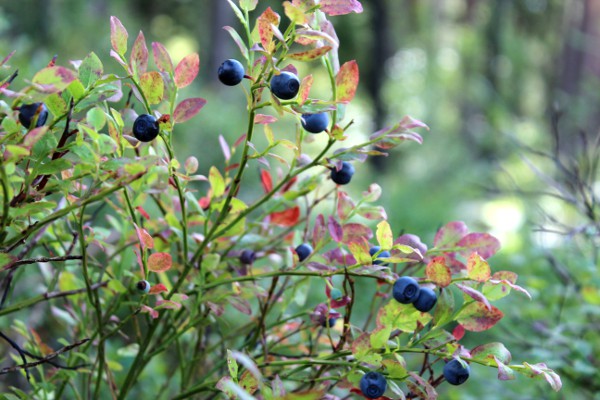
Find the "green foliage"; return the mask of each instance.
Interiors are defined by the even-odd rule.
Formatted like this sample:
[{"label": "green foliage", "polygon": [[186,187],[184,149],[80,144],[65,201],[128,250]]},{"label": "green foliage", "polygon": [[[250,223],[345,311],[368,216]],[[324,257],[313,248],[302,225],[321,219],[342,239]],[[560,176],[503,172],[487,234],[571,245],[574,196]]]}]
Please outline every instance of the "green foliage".
[{"label": "green foliage", "polygon": [[[31,83],[17,91],[10,90],[16,74],[1,82],[1,185],[0,258],[3,276],[0,316],[14,315],[2,338],[12,346],[13,366],[0,370],[3,375],[25,371],[29,383],[24,389],[36,396],[100,398],[107,390],[120,399],[154,392],[157,397],[184,398],[220,391],[230,398],[317,399],[326,394],[356,392],[362,373],[376,369],[386,376],[388,396],[403,397],[410,391],[429,399],[437,398],[436,388],[443,382],[439,362],[450,358],[497,369],[499,380],[514,379],[514,373],[545,378],[554,390],[560,390],[561,378],[544,364],[510,364],[512,356],[502,343],[483,343],[470,350],[460,342],[465,331],[480,332],[492,328],[505,314],[489,303],[505,296],[512,289],[529,294],[516,284],[517,275],[506,271],[493,272],[487,260],[499,250],[499,241],[488,233],[470,232],[464,223],[452,222],[439,229],[428,251],[394,236],[385,208],[377,204],[383,188],[373,182],[359,198],[326,181],[330,170],[349,160],[357,164],[410,142],[424,142],[416,130],[428,127],[422,122],[407,116],[394,125],[378,130],[362,143],[341,147],[353,132],[346,106],[354,100],[359,82],[359,64],[354,60],[339,64],[337,36],[328,17],[363,11],[357,0],[285,1],[286,22],[269,7],[254,20],[250,16],[258,1],[228,1],[244,30],[227,29],[240,49],[249,79],[238,90],[247,100],[246,114],[232,109],[223,112],[247,120],[247,131],[232,145],[220,136],[223,164],[207,166],[194,157],[180,163],[173,143],[181,123],[192,121],[208,101],[199,97],[185,98],[180,90],[190,85],[199,74],[200,56],[190,53],[175,65],[165,46],[154,41],[149,49],[141,31],[129,48],[129,33],[117,17],[110,17],[110,55],[122,68],[121,74],[105,73],[104,63],[94,52],[64,68],[53,61],[32,76]],[[298,73],[291,61],[319,62],[329,80],[329,98],[311,98],[312,76],[302,78],[298,97],[282,101],[270,93],[269,81],[283,71]],[[401,275],[412,275],[439,294],[434,312],[422,312],[389,298],[390,286]],[[311,158],[302,151],[311,137],[301,129],[300,115],[309,112],[331,112],[331,122],[317,155]],[[18,107],[32,101],[45,102],[51,114],[50,124],[29,130],[18,123]],[[132,136],[131,127],[138,114],[133,104],[159,120],[160,136],[145,145]],[[14,316],[26,317],[35,310],[49,311],[55,325],[41,335]],[[263,194],[255,198],[241,196],[259,182],[248,181],[247,168],[259,168]],[[286,121],[296,124],[294,141],[278,136],[273,128]],[[293,250],[295,243],[311,242],[314,252],[301,262]],[[373,240],[390,255],[378,266],[369,252]],[[365,322],[352,314],[356,303],[370,304],[372,313]],[[253,265],[241,265],[238,255],[246,248],[255,251],[258,258]],[[357,285],[377,286],[377,295],[368,299]],[[256,128],[262,125],[267,143],[255,139]],[[158,360],[169,368],[145,373]],[[148,291],[135,288],[142,279],[152,284]],[[22,290],[34,282],[39,295]],[[8,336],[18,336],[27,344],[19,345]],[[37,264],[37,271],[25,271],[27,264]],[[13,393],[21,394],[16,381]]]}]

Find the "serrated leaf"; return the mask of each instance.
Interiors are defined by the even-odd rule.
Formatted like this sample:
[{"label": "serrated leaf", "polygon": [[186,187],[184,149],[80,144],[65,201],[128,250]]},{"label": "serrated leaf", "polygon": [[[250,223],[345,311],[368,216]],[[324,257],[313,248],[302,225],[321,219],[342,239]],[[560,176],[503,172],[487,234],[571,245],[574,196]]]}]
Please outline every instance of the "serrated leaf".
[{"label": "serrated leaf", "polygon": [[388,222],[384,220],[384,221],[379,222],[377,226],[376,235],[378,242],[382,249],[387,250],[391,249],[393,245],[393,234],[390,226]]},{"label": "serrated leaf", "polygon": [[192,118],[203,108],[206,103],[206,100],[202,98],[189,98],[180,102],[175,109],[173,115],[176,123],[181,123],[186,121]]},{"label": "serrated leaf", "polygon": [[154,71],[143,73],[140,78],[140,86],[145,97],[149,104],[157,104],[161,102],[163,98],[164,92],[164,82],[162,77],[159,72]]},{"label": "serrated leaf", "polygon": [[195,53],[188,55],[181,60],[176,67],[175,70],[174,78],[176,86],[180,89],[187,86],[192,83],[199,71],[199,55]]},{"label": "serrated leaf", "polygon": [[154,253],[149,256],[148,261],[148,267],[151,271],[159,273],[164,272],[170,269],[172,265],[172,256],[168,253],[161,252],[157,253]]},{"label": "serrated leaf", "polygon": [[127,49],[127,43],[128,35],[127,31],[119,19],[115,16],[111,16],[110,20],[111,28],[111,42],[112,46],[116,53],[122,56],[126,53]]},{"label": "serrated leaf", "polygon": [[488,281],[491,275],[491,270],[488,263],[477,253],[472,253],[468,258],[466,267],[469,278],[479,282],[484,282]]},{"label": "serrated leaf", "polygon": [[426,265],[426,277],[438,286],[442,288],[450,285],[452,278],[450,268],[446,265],[444,257],[435,257]]},{"label": "serrated leaf", "polygon": [[479,332],[487,330],[494,326],[497,322],[501,320],[504,315],[500,310],[493,306],[489,309],[482,303],[478,302],[474,302],[468,305],[457,315],[457,320],[466,330],[474,332]]},{"label": "serrated leaf", "polygon": [[343,102],[350,102],[354,98],[359,82],[359,71],[358,66],[355,60],[353,60],[343,64],[336,76],[336,101]]},{"label": "serrated leaf", "polygon": [[152,48],[154,61],[157,67],[160,71],[169,73],[169,74],[173,73],[173,64],[170,56],[168,52],[164,46],[159,42],[152,42]]}]

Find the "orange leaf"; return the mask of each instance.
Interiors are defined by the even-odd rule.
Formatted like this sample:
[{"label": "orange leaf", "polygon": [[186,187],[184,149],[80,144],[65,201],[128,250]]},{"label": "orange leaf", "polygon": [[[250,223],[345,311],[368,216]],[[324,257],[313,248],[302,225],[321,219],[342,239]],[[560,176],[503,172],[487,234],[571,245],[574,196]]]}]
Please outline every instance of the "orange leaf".
[{"label": "orange leaf", "polygon": [[274,212],[270,214],[271,219],[271,223],[277,225],[290,227],[296,225],[299,219],[300,215],[300,208],[297,206],[294,207],[281,212]]},{"label": "orange leaf", "polygon": [[268,193],[272,191],[273,187],[272,178],[270,172],[266,170],[261,170],[261,181],[264,189],[266,193]]},{"label": "orange leaf", "polygon": [[160,283],[155,285],[150,288],[149,294],[157,294],[163,292],[168,292],[168,290],[164,284]]},{"label": "orange leaf", "polygon": [[354,98],[359,82],[359,71],[358,66],[355,60],[353,60],[343,64],[340,69],[336,77],[337,96],[336,101],[349,102]]},{"label": "orange leaf", "polygon": [[153,249],[154,245],[153,239],[146,230],[135,225],[136,232],[139,240],[143,248]]},{"label": "orange leaf", "polygon": [[148,261],[148,267],[151,271],[156,272],[162,272],[166,271],[171,268],[172,264],[172,258],[170,254],[160,252],[162,253],[154,253],[149,256]]}]

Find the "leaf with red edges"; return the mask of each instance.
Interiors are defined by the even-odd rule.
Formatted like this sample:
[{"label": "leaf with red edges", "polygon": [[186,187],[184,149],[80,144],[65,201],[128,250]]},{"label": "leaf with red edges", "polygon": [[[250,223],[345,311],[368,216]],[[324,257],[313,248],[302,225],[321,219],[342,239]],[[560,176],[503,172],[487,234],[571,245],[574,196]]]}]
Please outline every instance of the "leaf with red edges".
[{"label": "leaf with red edges", "polygon": [[294,207],[281,212],[274,212],[270,214],[270,219],[271,223],[276,225],[290,227],[296,225],[299,219],[300,215],[300,208],[297,206]]},{"label": "leaf with red edges", "polygon": [[154,253],[149,256],[148,261],[148,266],[149,270],[153,271],[158,273],[166,271],[170,269],[172,265],[172,256],[168,253],[160,252],[158,253]]},{"label": "leaf with red edges", "polygon": [[270,172],[266,170],[261,170],[260,178],[264,189],[265,193],[268,193],[272,191],[273,187],[272,178]]},{"label": "leaf with red edges", "polygon": [[371,229],[367,226],[359,223],[348,223],[343,225],[344,236],[343,241],[345,243],[349,243],[353,241],[364,239],[369,240],[373,237],[373,233]]},{"label": "leaf with red edges", "polygon": [[299,61],[313,61],[317,59],[322,57],[329,52],[333,48],[330,46],[324,46],[320,47],[311,49],[301,52],[293,53],[287,55],[292,59]]},{"label": "leaf with red edges", "polygon": [[340,191],[338,192],[337,213],[339,218],[343,221],[347,219],[356,206],[355,204],[345,191]]},{"label": "leaf with red edges", "polygon": [[142,31],[140,31],[133,45],[130,57],[129,63],[130,69],[134,77],[137,77],[141,75],[146,72],[148,63],[148,50],[145,42],[145,38]]},{"label": "leaf with red edges", "polygon": [[190,119],[196,115],[204,106],[206,104],[206,100],[201,98],[189,98],[180,102],[175,109],[173,116],[176,123],[184,122]]},{"label": "leaf with red edges", "polygon": [[498,239],[487,233],[469,233],[458,241],[456,245],[458,247],[465,247],[458,252],[463,256],[468,257],[473,252],[477,252],[482,258],[487,259],[494,255],[500,248],[500,243]]},{"label": "leaf with red edges", "polygon": [[355,60],[353,60],[343,64],[340,69],[336,77],[336,92],[337,96],[336,101],[345,102],[350,102],[354,98],[359,82],[359,71],[358,66]]},{"label": "leaf with red edges", "polygon": [[263,47],[266,51],[270,53],[274,51],[275,45],[273,39],[274,32],[273,31],[273,27],[278,27],[280,22],[280,16],[269,7],[258,17],[257,21],[259,37]]},{"label": "leaf with red edges", "polygon": [[493,306],[489,309],[482,303],[478,302],[474,302],[468,305],[457,315],[457,320],[466,330],[476,332],[484,331],[493,327],[497,322],[501,320],[504,315],[500,310]]},{"label": "leaf with red edges", "polygon": [[433,245],[437,248],[455,247],[458,241],[468,234],[468,229],[465,223],[461,221],[454,221],[448,223],[438,230],[434,238]]},{"label": "leaf with red edges", "polygon": [[164,284],[160,283],[159,284],[153,285],[150,289],[149,294],[158,294],[164,292],[168,292],[168,290]]},{"label": "leaf with red edges", "polygon": [[256,114],[254,119],[254,123],[256,124],[260,124],[267,125],[273,123],[277,121],[277,118],[273,116],[262,114]]},{"label": "leaf with red edges", "polygon": [[476,301],[480,302],[486,306],[488,310],[491,310],[491,304],[490,304],[488,299],[480,292],[475,289],[465,285],[457,283],[456,286],[457,287],[463,292]]},{"label": "leaf with red edges", "polygon": [[469,257],[467,261],[467,272],[469,278],[479,282],[485,282],[489,280],[491,275],[491,270],[489,265],[480,255],[476,253],[472,253]]},{"label": "leaf with red edges", "polygon": [[313,230],[312,240],[313,248],[315,248],[319,246],[325,237],[327,230],[325,226],[325,220],[323,214],[319,214],[315,220],[315,224]]},{"label": "leaf with red edges", "polygon": [[136,208],[141,215],[148,220],[150,219],[150,217],[148,213],[146,212],[142,206],[137,206]]},{"label": "leaf with red edges", "polygon": [[152,249],[154,246],[153,238],[150,236],[146,230],[135,225],[136,233],[140,242],[142,246],[142,248]]},{"label": "leaf with red edges", "polygon": [[343,237],[343,228],[335,218],[329,215],[328,220],[328,229],[332,239],[336,242],[338,242],[342,241]]},{"label": "leaf with red edges", "polygon": [[199,71],[199,62],[200,62],[198,54],[194,53],[183,58],[178,64],[175,69],[174,79],[175,83],[178,88],[182,88],[187,86],[192,83]]},{"label": "leaf with red edges", "polygon": [[158,69],[162,72],[173,73],[173,64],[170,56],[164,45],[158,42],[152,42],[152,48],[154,61]]},{"label": "leaf with red edges", "polygon": [[149,313],[153,319],[154,319],[158,318],[159,314],[158,311],[157,311],[150,307],[145,305],[142,305],[140,308],[142,313]]},{"label": "leaf with red edges", "polygon": [[351,13],[363,13],[363,8],[361,4],[358,0],[322,0],[319,2],[321,11],[331,16],[343,15]]},{"label": "leaf with red edges", "polygon": [[118,54],[122,56],[126,53],[127,49],[127,43],[128,35],[127,31],[119,19],[114,16],[110,16],[111,32],[111,43],[113,48]]},{"label": "leaf with red edges", "polygon": [[426,277],[438,286],[442,288],[450,285],[452,279],[451,274],[450,268],[446,265],[444,257],[434,257],[427,265],[425,271]]},{"label": "leaf with red edges", "polygon": [[308,75],[303,78],[300,85],[298,97],[298,101],[300,104],[304,103],[308,99],[310,90],[312,86],[314,80],[312,75]]}]

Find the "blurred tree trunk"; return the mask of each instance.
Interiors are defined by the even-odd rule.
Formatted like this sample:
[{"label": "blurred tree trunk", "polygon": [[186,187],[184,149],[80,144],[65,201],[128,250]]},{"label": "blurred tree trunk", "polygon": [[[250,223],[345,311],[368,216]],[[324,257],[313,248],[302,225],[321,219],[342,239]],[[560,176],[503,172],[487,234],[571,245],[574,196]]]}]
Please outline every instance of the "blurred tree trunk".
[{"label": "blurred tree trunk", "polygon": [[[211,38],[207,52],[208,57],[206,66],[210,72],[215,71],[208,76],[210,82],[217,82],[216,72],[221,63],[225,60],[231,58],[238,58],[239,51],[232,52],[232,45],[233,41],[229,39],[229,35],[222,28],[227,25],[231,25],[233,22],[231,18],[232,13],[226,1],[220,0],[210,0],[210,11],[211,15],[209,29],[209,38]],[[206,34],[203,27],[198,27],[202,33]]]}]

